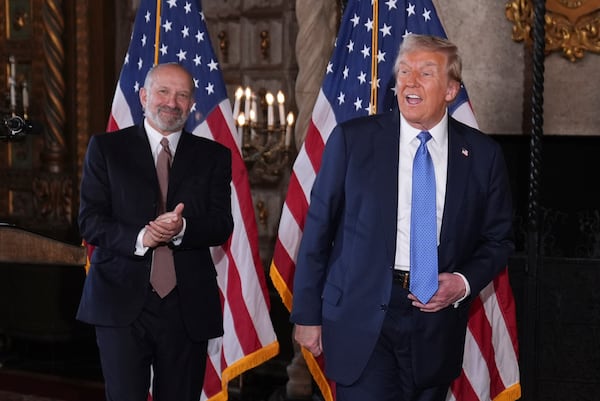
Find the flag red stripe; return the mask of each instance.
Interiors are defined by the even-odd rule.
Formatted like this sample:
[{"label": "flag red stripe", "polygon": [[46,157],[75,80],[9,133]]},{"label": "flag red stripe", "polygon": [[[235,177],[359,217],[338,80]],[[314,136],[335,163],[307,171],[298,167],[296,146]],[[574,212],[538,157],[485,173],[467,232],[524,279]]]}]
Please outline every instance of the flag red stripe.
[{"label": "flag red stripe", "polygon": [[494,286],[496,291],[499,309],[502,313],[504,322],[505,322],[515,353],[518,357],[519,346],[518,348],[518,334],[516,319],[516,309],[514,297],[510,284],[509,277],[508,268],[506,268],[494,279]]},{"label": "flag red stripe", "polygon": [[228,250],[228,256],[230,267],[228,270],[227,296],[231,313],[235,318],[233,322],[236,332],[238,340],[245,354],[249,354],[255,350],[257,346],[260,347],[260,342],[258,341],[254,325],[246,304],[244,301],[241,281],[238,269],[232,256]]},{"label": "flag red stripe", "polygon": [[211,362],[209,358],[207,358],[207,366],[206,366],[204,382],[203,390],[206,394],[210,396],[218,393],[221,391],[221,380],[214,366]]},{"label": "flag red stripe", "polygon": [[[288,191],[285,203],[291,215],[302,232],[303,229],[309,204],[301,184],[295,171],[293,171],[290,178],[288,186]],[[273,259],[274,268],[277,269],[287,288],[279,291],[282,296],[282,292],[286,292],[293,293],[293,279],[295,268],[294,255],[289,254],[278,237],[274,248]],[[320,166],[320,154],[322,154],[324,148],[324,144],[316,127],[311,120],[309,127],[309,131],[306,137],[303,150],[311,160],[316,172]],[[319,154],[317,158],[309,156]]]},{"label": "flag red stripe", "polygon": [[258,244],[256,240],[258,236],[257,226],[254,222],[255,217],[254,212],[252,198],[248,182],[247,171],[236,143],[231,134],[231,131],[220,108],[216,107],[207,118],[206,121],[213,135],[217,141],[226,146],[232,151],[232,180],[238,196],[240,212],[243,218],[244,230],[245,230],[252,249],[253,264],[260,284],[266,305],[270,308],[270,302],[264,271],[258,250]]},{"label": "flag red stripe", "polygon": [[111,132],[115,131],[119,129],[118,125],[114,118],[112,114],[109,117],[109,121],[107,125],[107,132]]},{"label": "flag red stripe", "polygon": [[300,230],[303,230],[307,212],[309,205],[308,201],[305,196],[300,183],[296,174],[294,173],[290,178],[288,189],[288,196],[286,199],[286,204],[289,210]]},{"label": "flag red stripe", "polygon": [[[320,168],[322,155],[325,145],[322,138],[320,131],[311,119],[308,129],[304,145],[308,156],[311,162],[313,168],[315,172],[319,172]],[[329,107],[328,103],[326,107]]]},{"label": "flag red stripe", "polygon": [[270,276],[274,286],[278,292],[282,300],[282,302],[288,311],[291,311],[292,302],[293,278],[295,267],[294,263],[289,254],[285,249],[278,238],[276,241],[272,263],[270,269]]},{"label": "flag red stripe", "polygon": [[468,327],[478,347],[483,360],[487,366],[488,372],[490,378],[489,389],[492,399],[505,388],[496,364],[494,347],[492,341],[493,330],[491,325],[487,318],[481,297],[476,297],[471,307],[469,315]]},{"label": "flag red stripe", "polygon": [[451,390],[455,397],[457,401],[481,401],[478,396],[466,375],[463,369],[460,376],[451,384]]},{"label": "flag red stripe", "polygon": [[277,239],[275,247],[273,259],[282,278],[291,292],[293,292],[293,279],[295,268],[295,264],[291,257],[285,249],[281,243],[279,239]]}]

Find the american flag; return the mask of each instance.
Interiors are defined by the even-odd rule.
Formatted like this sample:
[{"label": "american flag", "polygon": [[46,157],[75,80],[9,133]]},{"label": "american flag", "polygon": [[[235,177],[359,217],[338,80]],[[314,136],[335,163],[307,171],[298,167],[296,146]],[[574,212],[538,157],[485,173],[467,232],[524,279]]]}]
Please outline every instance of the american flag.
[{"label": "american flag", "polygon": [[[291,311],[295,263],[310,199],[310,192],[319,168],[324,147],[331,132],[338,123],[374,112],[385,112],[396,106],[394,87],[393,66],[399,45],[405,35],[412,33],[447,37],[431,1],[371,0],[349,0],[346,6],[332,56],[327,66],[322,86],[313,110],[305,141],[294,164],[287,195],[283,208],[270,271],[270,276],[286,307]],[[520,388],[514,302],[506,270],[484,289],[471,309],[465,348],[465,355],[462,374],[453,384],[446,398],[450,401],[510,401],[520,398]],[[325,400],[335,400],[335,387],[324,375],[322,357],[315,359],[310,353],[302,350],[308,366]],[[458,97],[450,107],[450,112],[453,117],[473,127],[477,126],[464,86]]]},{"label": "american flag", "polygon": [[130,42],[113,100],[108,130],[112,131],[142,122],[143,115],[138,92],[143,85],[146,73],[155,63],[178,62],[191,72],[195,85],[195,103],[185,128],[196,135],[212,139],[228,147],[232,153],[232,210],[234,221],[234,230],[227,244],[210,250],[218,272],[218,284],[220,289],[224,316],[224,336],[209,341],[209,351],[202,400],[227,400],[227,383],[240,374],[277,355],[280,349],[269,315],[269,301],[263,267],[258,252],[258,234],[247,173],[239,148],[240,141],[237,136],[222,74],[212,47],[199,0],[142,0],[137,13]]}]

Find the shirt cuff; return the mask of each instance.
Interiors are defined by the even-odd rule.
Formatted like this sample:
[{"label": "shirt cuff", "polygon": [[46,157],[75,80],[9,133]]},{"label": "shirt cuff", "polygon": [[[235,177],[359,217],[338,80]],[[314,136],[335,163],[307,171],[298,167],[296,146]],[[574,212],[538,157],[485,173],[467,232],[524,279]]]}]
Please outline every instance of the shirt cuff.
[{"label": "shirt cuff", "polygon": [[[146,231],[146,228],[142,228],[138,234],[136,241],[135,252],[133,253],[137,256],[144,256],[147,251],[150,248],[143,245],[143,237]],[[186,226],[186,222],[185,218],[182,218],[183,224],[182,230],[175,236],[170,241],[176,246],[180,245],[182,241],[185,232]]]},{"label": "shirt cuff", "polygon": [[182,218],[183,225],[181,231],[171,239],[171,241],[175,246],[179,246],[181,244],[186,228],[186,219],[184,218]]},{"label": "shirt cuff", "polygon": [[458,307],[463,300],[467,298],[470,294],[470,286],[468,281],[465,276],[461,273],[457,272],[453,272],[453,274],[455,274],[459,276],[463,279],[465,286],[465,294],[458,300],[453,304],[454,308],[458,308]]},{"label": "shirt cuff", "polygon": [[143,228],[142,229],[138,234],[136,241],[135,252],[133,253],[137,256],[144,256],[147,251],[148,251],[149,247],[144,246],[143,243],[143,237],[147,229]]}]

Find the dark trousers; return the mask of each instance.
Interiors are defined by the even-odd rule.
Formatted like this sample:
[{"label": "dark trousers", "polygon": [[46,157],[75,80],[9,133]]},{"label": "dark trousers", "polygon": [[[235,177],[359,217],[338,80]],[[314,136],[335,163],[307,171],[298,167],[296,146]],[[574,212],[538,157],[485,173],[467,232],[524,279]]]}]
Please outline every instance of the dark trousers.
[{"label": "dark trousers", "polygon": [[152,365],[152,401],[198,401],[201,394],[206,364],[207,350],[207,341],[193,342],[188,336],[183,322],[177,288],[162,300],[155,292],[150,291],[144,308],[137,320],[127,327],[106,327],[96,326],[96,333],[103,373],[105,381],[106,397],[108,401],[146,401],[150,390]]},{"label": "dark trousers", "polygon": [[414,384],[411,360],[411,336],[418,335],[413,332],[412,313],[414,308],[407,296],[409,291],[394,283],[390,301],[380,336],[371,357],[358,381],[348,386],[336,385],[336,401],[444,401],[446,397],[450,384],[442,386],[423,389],[416,388]]}]

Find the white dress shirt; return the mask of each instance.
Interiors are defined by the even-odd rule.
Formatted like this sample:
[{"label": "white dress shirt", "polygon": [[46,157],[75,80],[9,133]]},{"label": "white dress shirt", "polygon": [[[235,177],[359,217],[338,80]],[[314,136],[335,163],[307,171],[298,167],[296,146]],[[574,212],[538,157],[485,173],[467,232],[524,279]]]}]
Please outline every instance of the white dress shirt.
[{"label": "white dress shirt", "polygon": [[[410,271],[410,232],[413,158],[421,142],[417,137],[421,131],[413,127],[400,115],[399,165],[398,174],[398,202],[396,248],[394,268],[398,270]],[[428,131],[432,137],[426,144],[434,165],[436,186],[437,243],[439,246],[446,191],[448,156],[448,116],[447,111],[441,121]],[[465,295],[454,304],[455,307],[470,294],[470,286],[463,274],[455,273],[463,279],[466,289]]]},{"label": "white dress shirt", "polygon": [[[417,137],[421,131],[409,125],[401,114],[400,129],[399,155],[398,190],[397,236],[396,243],[395,269],[410,270],[410,232],[413,160],[420,143]],[[447,129],[448,123],[447,113],[440,122],[428,132],[433,137],[426,143],[433,162],[435,171],[436,187],[437,244],[439,242],[444,206],[446,186],[448,151],[448,140]]]},{"label": "white dress shirt", "polygon": [[[162,149],[161,141],[164,136],[148,124],[146,118],[144,121],[144,126],[150,145],[155,165],[157,161],[158,155]],[[136,244],[135,255],[142,256],[147,252],[149,248],[143,245],[143,239],[146,229],[142,227],[137,237]],[[169,141],[169,148],[174,159],[178,143],[181,137],[182,131],[177,131],[166,136]],[[186,227],[186,222],[183,218],[183,227],[180,233],[171,239],[175,246],[181,243]]]}]

